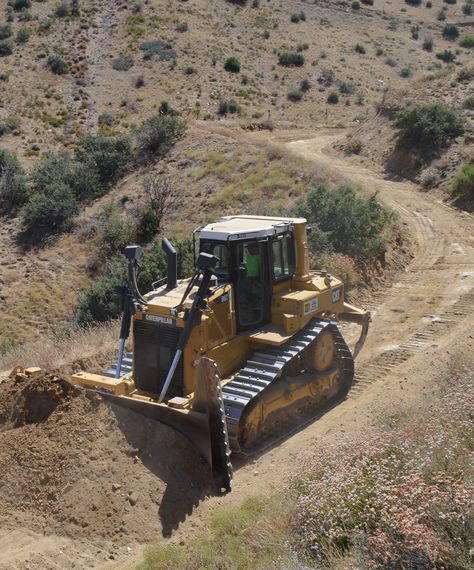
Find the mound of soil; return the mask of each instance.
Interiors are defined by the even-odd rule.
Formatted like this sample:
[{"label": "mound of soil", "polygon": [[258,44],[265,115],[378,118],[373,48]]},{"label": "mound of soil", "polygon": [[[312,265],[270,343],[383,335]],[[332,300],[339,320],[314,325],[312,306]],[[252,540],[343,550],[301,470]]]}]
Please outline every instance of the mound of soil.
[{"label": "mound of soil", "polygon": [[35,379],[19,375],[0,384],[0,534],[2,526],[11,528],[19,521],[36,531],[79,539],[92,539],[115,543],[148,541],[161,534],[169,534],[211,489],[208,469],[190,443],[174,430],[122,408],[105,402],[99,395],[74,387],[62,378],[47,374]]}]

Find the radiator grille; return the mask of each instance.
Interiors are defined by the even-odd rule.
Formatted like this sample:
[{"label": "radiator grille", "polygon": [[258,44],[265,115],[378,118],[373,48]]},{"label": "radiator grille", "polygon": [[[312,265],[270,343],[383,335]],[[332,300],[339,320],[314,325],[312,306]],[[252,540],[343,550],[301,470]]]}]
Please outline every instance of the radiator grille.
[{"label": "radiator grille", "polygon": [[[146,392],[157,395],[161,392],[168,371],[175,353],[181,329],[160,324],[136,320],[134,324],[134,379],[137,389]],[[167,397],[183,396],[183,368],[181,359],[167,393]]]}]

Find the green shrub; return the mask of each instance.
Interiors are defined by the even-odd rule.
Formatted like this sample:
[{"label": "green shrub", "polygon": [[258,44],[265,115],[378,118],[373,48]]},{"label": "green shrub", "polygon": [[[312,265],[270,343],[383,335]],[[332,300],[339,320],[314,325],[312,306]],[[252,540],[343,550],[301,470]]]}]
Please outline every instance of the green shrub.
[{"label": "green shrub", "polygon": [[384,229],[393,221],[393,214],[383,208],[377,200],[375,195],[366,200],[357,196],[351,188],[343,186],[333,190],[321,184],[311,188],[307,196],[296,206],[296,214],[306,218],[310,223],[315,225],[310,238],[312,252],[318,254],[327,253],[333,251],[347,255],[359,261],[367,261],[380,255],[385,250]]},{"label": "green shrub", "polygon": [[18,160],[15,155],[5,150],[0,149],[0,214],[8,216],[15,215],[27,200],[27,192],[25,174]]},{"label": "green shrub", "polygon": [[58,56],[50,56],[47,60],[47,65],[55,75],[63,75],[69,73],[69,67],[68,63]]},{"label": "green shrub", "polygon": [[422,46],[425,51],[431,52],[433,48],[433,39],[430,37],[426,37],[423,42]]},{"label": "green shrub", "polygon": [[339,101],[339,96],[337,92],[336,91],[332,91],[328,94],[327,98],[327,102],[331,104],[337,104]]},{"label": "green shrub", "polygon": [[1,41],[0,42],[0,57],[8,56],[12,54],[13,52],[13,45],[11,41],[7,40],[3,40]]},{"label": "green shrub", "polygon": [[474,96],[470,96],[465,99],[463,103],[463,107],[467,109],[473,110],[474,108]]},{"label": "green shrub", "polygon": [[365,5],[372,5],[374,4],[374,0],[361,0],[361,3]]},{"label": "green shrub", "polygon": [[462,10],[464,15],[472,16],[471,15],[473,14],[473,4],[469,3],[467,3],[463,5]]},{"label": "green shrub", "polygon": [[439,52],[436,54],[436,58],[446,63],[452,63],[456,58],[455,54],[450,50],[444,50],[443,52]]},{"label": "green shrub", "polygon": [[365,54],[366,52],[366,51],[365,47],[361,44],[357,43],[354,48],[355,52],[361,54]]},{"label": "green shrub", "polygon": [[31,0],[14,0],[12,4],[15,11],[21,11],[30,8],[32,4]]},{"label": "green shrub", "polygon": [[351,3],[351,8],[356,11],[360,9],[360,5],[359,1],[355,0]]},{"label": "green shrub", "polygon": [[465,35],[461,38],[459,42],[460,46],[466,48],[470,48],[474,47],[474,34],[469,34],[471,35]]},{"label": "green shrub", "polygon": [[234,73],[239,73],[241,68],[240,62],[239,61],[236,57],[232,56],[227,59],[224,64],[224,69],[229,72]]},{"label": "green shrub", "polygon": [[28,237],[33,239],[37,239],[65,232],[71,229],[73,217],[77,215],[79,211],[79,206],[71,190],[68,186],[60,184],[50,184],[44,192],[37,192],[33,193],[21,211],[24,234]]},{"label": "green shrub", "polygon": [[298,23],[300,20],[299,14],[295,13],[293,13],[290,18],[290,21],[293,23]]},{"label": "green shrub", "polygon": [[453,195],[457,196],[470,198],[474,198],[474,163],[464,164],[460,173],[456,175],[452,182],[451,191]]},{"label": "green shrub", "polygon": [[437,14],[437,19],[438,21],[442,21],[446,20],[446,13],[444,9],[441,9]]},{"label": "green shrub", "polygon": [[463,68],[458,72],[457,79],[460,82],[469,82],[474,79],[474,67],[470,67],[472,68]]},{"label": "green shrub", "polygon": [[303,79],[300,84],[300,89],[302,92],[306,92],[310,90],[311,88],[311,84],[309,80],[307,79]]},{"label": "green shrub", "polygon": [[298,102],[302,100],[303,95],[302,91],[298,90],[291,90],[287,95],[287,99],[293,102]]},{"label": "green shrub", "polygon": [[435,150],[448,144],[450,140],[460,135],[464,132],[464,126],[463,119],[455,112],[445,105],[440,103],[433,103],[431,104],[423,104],[409,107],[399,113],[394,125],[397,130],[398,128],[397,138],[399,146],[403,144],[411,148],[418,147],[424,150]]},{"label": "green shrub", "polygon": [[279,64],[287,67],[300,66],[304,65],[305,61],[304,57],[301,53],[289,52],[285,52],[279,55]]},{"label": "green shrub", "polygon": [[10,116],[0,122],[0,136],[16,131],[20,128],[21,122],[18,116]]},{"label": "green shrub", "polygon": [[345,81],[342,81],[339,85],[339,92],[342,94],[353,94],[355,90],[355,87],[353,83]]},{"label": "green shrub", "polygon": [[418,40],[419,36],[419,33],[420,29],[419,25],[412,25],[411,28],[411,35],[412,39]]},{"label": "green shrub", "polygon": [[128,71],[129,69],[133,67],[134,63],[133,57],[130,55],[121,55],[113,60],[112,62],[112,66],[114,70],[124,71]]},{"label": "green shrub", "polygon": [[165,115],[157,114],[145,120],[139,128],[135,131],[137,142],[137,149],[139,158],[145,161],[149,161],[154,158],[158,158],[167,152],[172,145],[182,136],[186,129],[186,125],[184,121],[177,117],[172,116],[168,114]]},{"label": "green shrub", "polygon": [[220,100],[218,104],[218,114],[222,116],[226,116],[229,111],[228,102],[227,100]]},{"label": "green shrub", "polygon": [[11,37],[12,33],[12,30],[10,25],[6,24],[2,24],[1,26],[0,24],[0,40],[3,40],[8,38]]},{"label": "green shrub", "polygon": [[188,24],[185,22],[181,22],[176,25],[176,31],[183,33],[187,31],[188,31]]},{"label": "green shrub", "polygon": [[405,4],[406,3],[413,6],[419,6],[421,4],[422,0],[405,0]]},{"label": "green shrub", "polygon": [[16,37],[16,42],[19,43],[27,43],[31,35],[31,29],[30,29],[26,27],[23,27],[18,30]]},{"label": "green shrub", "polygon": [[410,68],[406,67],[405,67],[400,70],[400,76],[403,78],[407,78],[411,76],[412,72]]},{"label": "green shrub", "polygon": [[107,138],[99,136],[87,135],[80,139],[76,155],[77,160],[83,163],[91,165],[97,170],[101,183],[104,187],[108,187],[114,184],[130,170],[133,162],[133,151],[131,139],[127,136],[123,136],[115,138]]},{"label": "green shrub", "polygon": [[154,40],[150,41],[144,42],[139,45],[139,49],[143,51],[143,58],[147,60],[152,58],[153,56],[157,55],[161,61],[174,61],[177,55],[171,44],[168,42],[160,40]]},{"label": "green shrub", "polygon": [[104,185],[100,177],[99,171],[95,166],[92,161],[88,160],[85,162],[74,162],[71,167],[70,175],[68,179],[69,185],[77,200],[83,202],[87,202],[105,194],[107,188]]},{"label": "green shrub", "polygon": [[453,24],[446,24],[443,29],[442,34],[444,38],[450,40],[454,40],[458,38],[459,36],[459,30],[457,26]]},{"label": "green shrub", "polygon": [[[105,322],[120,315],[121,309],[120,296],[116,288],[126,284],[126,262],[123,255],[118,255],[108,261],[103,276],[93,283],[80,295],[76,308],[76,321],[82,326],[87,326],[95,322]],[[143,292],[151,290],[153,282],[165,276],[167,265],[166,257],[161,248],[161,244],[157,242],[149,252],[145,252],[140,261],[141,270],[138,280],[139,289]],[[192,240],[185,239],[174,244],[178,255],[178,278],[183,278],[191,275],[193,271],[193,249]]]},{"label": "green shrub", "polygon": [[64,18],[70,15],[70,7],[68,3],[64,1],[63,1],[56,5],[54,12],[55,16],[60,18]]}]

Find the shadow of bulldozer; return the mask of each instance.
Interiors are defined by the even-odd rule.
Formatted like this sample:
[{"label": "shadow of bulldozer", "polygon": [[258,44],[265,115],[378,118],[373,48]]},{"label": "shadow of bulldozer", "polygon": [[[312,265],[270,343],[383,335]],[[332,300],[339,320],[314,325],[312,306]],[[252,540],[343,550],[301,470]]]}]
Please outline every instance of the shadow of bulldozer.
[{"label": "shadow of bulldozer", "polygon": [[161,497],[151,497],[150,500],[159,504],[157,515],[161,524],[163,537],[169,537],[204,498],[215,493],[215,488],[209,468],[198,452],[184,436],[171,428],[155,420],[143,416],[129,409],[109,403],[118,421],[119,427],[133,450],[134,461],[140,461],[157,479],[158,495],[160,487],[165,487]]}]

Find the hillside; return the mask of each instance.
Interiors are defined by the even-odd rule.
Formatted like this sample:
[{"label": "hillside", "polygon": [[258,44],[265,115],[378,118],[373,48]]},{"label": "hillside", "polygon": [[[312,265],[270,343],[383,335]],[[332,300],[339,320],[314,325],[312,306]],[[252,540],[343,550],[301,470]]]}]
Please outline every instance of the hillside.
[{"label": "hillside", "polygon": [[[111,568],[140,564],[145,568],[320,568],[469,569],[472,563],[472,478],[472,421],[474,274],[474,65],[474,2],[470,0],[0,0],[0,431],[1,447],[0,569]],[[124,283],[123,247],[131,242],[143,245],[141,292],[166,271],[159,240],[166,234],[180,251],[180,277],[188,276],[192,263],[192,230],[223,215],[245,213],[303,215],[313,223],[311,263],[343,278],[348,301],[371,311],[372,319],[366,344],[356,361],[355,381],[346,399],[323,415],[302,417],[300,426],[253,457],[234,457],[234,490],[226,496],[215,495],[202,459],[179,434],[69,386],[64,377],[78,369],[101,373],[116,357],[120,301],[116,288]],[[340,516],[339,509],[308,497],[307,490],[330,497],[362,519],[343,529],[335,519],[321,524],[320,513]],[[382,509],[384,461],[392,461],[392,451],[408,462],[402,478],[390,471],[391,511]],[[44,368],[37,382],[9,371],[17,364]],[[344,323],[342,330],[352,348],[360,329]],[[373,485],[360,484],[366,463],[375,467]],[[462,525],[445,526],[436,518],[439,511]],[[368,488],[367,510],[358,510]],[[459,499],[458,512],[445,505]],[[145,546],[165,537],[144,555]],[[395,509],[405,504],[410,518]],[[335,539],[326,542],[321,527]]]},{"label": "hillside", "polygon": [[[357,128],[352,136],[362,140],[362,149],[355,159],[385,166],[391,155],[391,125],[376,109],[442,99],[463,113],[467,121],[467,133],[472,132],[472,111],[462,108],[470,83],[453,81],[460,69],[467,69],[473,52],[442,36],[445,22],[457,23],[462,34],[472,32],[472,17],[463,12],[461,3],[449,4],[435,0],[431,8],[381,1],[362,3],[355,10],[350,2],[209,2],[202,0],[175,2],[83,2],[0,2],[4,19],[3,40],[12,47],[0,56],[2,104],[0,110],[0,147],[14,152],[28,171],[46,151],[73,150],[82,133],[95,133],[108,138],[127,133],[157,111],[163,100],[189,122],[197,125],[155,171],[170,177],[177,206],[165,225],[168,232],[184,235],[196,225],[226,212],[260,210],[268,191],[272,193],[272,209],[287,208],[300,195],[308,179],[335,180],[327,171],[317,173],[277,152],[270,152],[246,139],[245,129],[310,130],[319,127]],[[141,184],[147,168],[125,178],[112,193],[85,207],[72,235],[57,240],[41,251],[25,251],[16,244],[22,225],[18,218],[2,225],[0,244],[4,257],[3,302],[9,318],[2,317],[2,335],[6,344],[35,338],[58,323],[67,327],[77,292],[89,282],[95,255],[94,234],[101,207],[111,199],[128,200],[128,212],[143,192]],[[440,159],[436,185],[449,180],[469,157],[469,134],[453,143],[446,157]],[[448,66],[435,57],[439,50],[456,50],[455,65]],[[290,53],[302,58],[301,65],[281,65],[280,56]],[[233,56],[240,64],[239,73],[226,71],[223,64]],[[423,50],[423,42],[429,36],[433,41],[433,51]],[[327,102],[330,93],[337,93],[337,104]],[[224,123],[229,130],[220,131],[216,123]],[[45,320],[42,304],[49,306]]]}]

